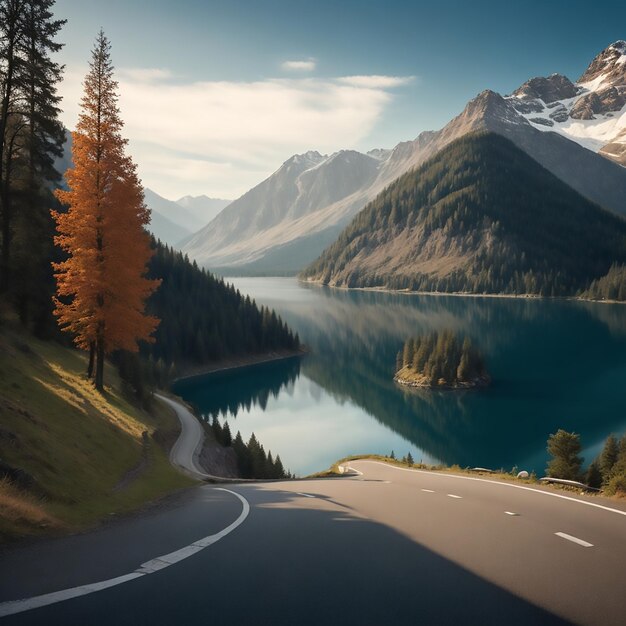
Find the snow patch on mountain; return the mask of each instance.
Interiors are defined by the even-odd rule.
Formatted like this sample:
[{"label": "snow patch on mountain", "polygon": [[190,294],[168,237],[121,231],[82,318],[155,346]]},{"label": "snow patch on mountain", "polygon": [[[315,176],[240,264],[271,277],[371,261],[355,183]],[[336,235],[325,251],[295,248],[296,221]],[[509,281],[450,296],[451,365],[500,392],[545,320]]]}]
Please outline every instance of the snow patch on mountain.
[{"label": "snow patch on mountain", "polygon": [[[572,83],[562,75],[554,74],[547,78],[535,78],[527,82],[505,99],[509,101],[518,113],[536,129],[545,132],[555,132],[591,150],[626,166],[626,42],[621,40],[609,46],[596,57],[576,83]],[[561,94],[569,96],[555,99],[549,96],[560,90]]]}]

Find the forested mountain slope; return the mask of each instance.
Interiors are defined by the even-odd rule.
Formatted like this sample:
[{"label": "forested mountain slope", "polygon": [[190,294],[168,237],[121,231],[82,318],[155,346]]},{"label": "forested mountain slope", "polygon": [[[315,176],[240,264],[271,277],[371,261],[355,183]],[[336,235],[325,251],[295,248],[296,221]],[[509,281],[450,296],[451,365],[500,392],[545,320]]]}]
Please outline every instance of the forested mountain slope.
[{"label": "forested mountain slope", "polygon": [[381,287],[427,291],[559,295],[574,294],[588,287],[591,281],[606,274],[613,263],[626,261],[626,220],[600,208],[569,187],[508,140],[494,133],[474,133],[455,141],[417,169],[404,175],[382,193],[356,217],[333,244],[302,275],[306,279],[332,285],[354,287]]}]

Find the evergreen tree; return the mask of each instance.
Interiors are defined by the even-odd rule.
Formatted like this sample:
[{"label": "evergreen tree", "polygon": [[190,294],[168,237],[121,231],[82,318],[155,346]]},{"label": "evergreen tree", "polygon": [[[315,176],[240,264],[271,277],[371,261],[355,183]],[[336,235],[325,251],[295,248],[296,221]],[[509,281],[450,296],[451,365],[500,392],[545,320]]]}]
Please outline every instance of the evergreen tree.
[{"label": "evergreen tree", "polygon": [[[44,243],[51,235],[49,183],[59,180],[59,173],[54,169],[53,158],[61,155],[64,132],[58,119],[60,99],[55,90],[63,69],[50,57],[63,46],[54,40],[66,20],[54,20],[51,9],[55,3],[51,0],[0,0],[0,182],[0,293],[7,292],[11,285],[20,306],[20,316],[26,322],[28,307],[37,299],[36,280],[46,278],[45,263],[49,249]],[[10,275],[18,269],[20,273],[20,281],[10,281]]]},{"label": "evergreen tree", "polygon": [[232,446],[237,458],[237,463],[240,476],[246,478],[250,476],[250,472],[251,470],[249,460],[248,450],[243,440],[240,432],[238,431],[233,442]]},{"label": "evergreen tree", "polygon": [[149,237],[144,228],[150,222],[150,213],[143,201],[143,194],[134,163],[125,153],[126,140],[121,137],[122,122],[117,104],[116,84],[110,57],[110,44],[101,31],[97,38],[84,87],[82,109],[73,139],[72,153],[74,165],[66,174],[69,190],[57,190],[57,197],[69,206],[68,213],[54,212],[58,233],[54,240],[68,255],[68,259],[54,265],[58,294],[55,313],[63,330],[73,333],[75,342],[79,347],[90,351],[92,364],[95,355],[95,387],[103,391],[105,354],[120,349],[136,352],[139,340],[149,341],[158,323],[156,318],[144,314],[144,302],[161,281],[145,279],[147,264],[152,254]]},{"label": "evergreen tree", "polygon": [[222,429],[216,414],[213,415],[212,423],[211,427],[215,438],[218,443],[222,444]]},{"label": "evergreen tree", "polygon": [[283,478],[287,476],[286,472],[285,471],[281,460],[279,455],[277,455],[275,459],[274,466],[275,464],[275,477],[278,478]]},{"label": "evergreen tree", "polygon": [[554,434],[550,435],[548,441],[547,450],[553,458],[549,463],[546,472],[548,476],[558,478],[570,480],[579,480],[583,460],[579,455],[581,451],[580,435],[560,429]]},{"label": "evergreen tree", "polygon": [[603,481],[603,477],[597,460],[594,460],[589,466],[586,473],[585,478],[586,484],[590,487],[598,489],[602,486]]},{"label": "evergreen tree", "polygon": [[25,3],[20,0],[1,0],[0,5],[0,50],[2,99],[0,113],[0,215],[1,219],[0,240],[0,293],[7,293],[10,282],[10,265],[14,210],[13,203],[13,188],[21,135],[25,126],[21,118],[18,103],[23,95],[19,89],[24,83],[21,69],[22,65],[19,53],[20,44],[24,39],[24,15]]},{"label": "evergreen tree", "polygon": [[413,358],[415,349],[415,341],[412,337],[404,344],[403,357],[403,366],[411,366],[413,362]]},{"label": "evergreen tree", "polygon": [[227,421],[225,421],[222,430],[222,435],[221,444],[225,447],[230,447],[232,443],[232,437],[231,433],[230,428]]},{"label": "evergreen tree", "polygon": [[598,466],[601,473],[603,482],[607,483],[612,474],[613,469],[618,459],[619,453],[619,446],[618,442],[612,434],[607,438],[602,451],[598,459]]},{"label": "evergreen tree", "polygon": [[413,466],[414,464],[414,460],[410,452],[409,452],[406,457],[407,463],[409,466]]}]

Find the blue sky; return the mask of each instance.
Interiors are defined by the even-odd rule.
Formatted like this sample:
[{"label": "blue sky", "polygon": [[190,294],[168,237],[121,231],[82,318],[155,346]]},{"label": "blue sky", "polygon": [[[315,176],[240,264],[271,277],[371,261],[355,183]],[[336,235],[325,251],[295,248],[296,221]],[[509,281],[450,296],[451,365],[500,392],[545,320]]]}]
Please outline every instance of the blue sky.
[{"label": "blue sky", "polygon": [[120,104],[131,149],[145,184],[170,199],[189,193],[234,198],[265,178],[293,153],[314,149],[325,153],[344,148],[366,150],[376,147],[391,147],[426,130],[440,128],[474,96],[487,87],[506,94],[532,76],[561,72],[575,80],[599,51],[617,39],[626,39],[626,3],[606,2],[598,9],[586,2],[567,1],[510,3],[496,2],[432,2],[345,0],[307,2],[275,0],[240,1],[184,0],[57,0],[55,14],[69,20],[59,37],[66,45],[60,57],[67,67],[67,79],[61,91],[64,96],[64,121],[71,127],[75,121],[81,81],[95,34],[102,26],[113,45],[113,58],[120,80]]}]

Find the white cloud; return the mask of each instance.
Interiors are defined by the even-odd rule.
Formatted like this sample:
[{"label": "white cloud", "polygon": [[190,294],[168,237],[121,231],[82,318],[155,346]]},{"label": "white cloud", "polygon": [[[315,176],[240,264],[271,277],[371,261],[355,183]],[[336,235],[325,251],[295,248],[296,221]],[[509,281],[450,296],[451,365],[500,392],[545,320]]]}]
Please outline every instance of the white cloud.
[{"label": "white cloud", "polygon": [[281,64],[282,69],[289,71],[301,71],[308,72],[313,71],[316,67],[316,59],[311,58],[304,60],[294,60],[286,61]]},{"label": "white cloud", "polygon": [[[188,194],[206,194],[215,197],[235,198],[263,180],[293,154],[316,148],[322,153],[355,146],[369,135],[392,98],[389,89],[406,83],[409,79],[402,77],[367,76],[331,79],[311,78],[270,79],[251,82],[214,81],[210,82],[173,82],[168,70],[131,68],[118,70],[121,115],[125,123],[124,133],[129,139],[129,150],[137,164],[144,184],[166,197],[175,198]],[[67,127],[73,128],[76,122],[84,72],[73,69],[66,72],[62,89],[64,114],[62,118]]]},{"label": "white cloud", "polygon": [[339,77],[338,82],[356,87],[360,87],[374,89],[387,89],[407,85],[415,80],[415,76],[395,76],[373,75],[359,75],[355,76]]},{"label": "white cloud", "polygon": [[161,68],[122,68],[117,73],[118,80],[133,80],[143,82],[153,82],[161,80],[166,80],[172,78],[172,74],[170,70]]}]

